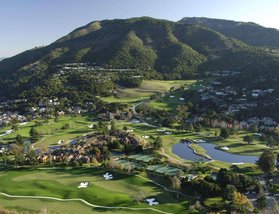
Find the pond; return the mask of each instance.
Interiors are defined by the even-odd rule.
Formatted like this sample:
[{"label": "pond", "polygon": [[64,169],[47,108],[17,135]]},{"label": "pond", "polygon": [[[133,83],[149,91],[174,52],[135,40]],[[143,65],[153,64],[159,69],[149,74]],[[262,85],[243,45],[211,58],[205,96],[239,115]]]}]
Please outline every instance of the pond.
[{"label": "pond", "polygon": [[[211,143],[199,143],[200,146],[204,148],[207,152],[208,155],[215,160],[218,160],[224,162],[235,163],[239,163],[243,162],[244,163],[254,163],[258,160],[258,156],[249,156],[233,154],[221,150],[215,149],[216,145]],[[200,156],[195,154],[191,148],[189,148],[187,143],[186,143],[181,142],[174,145],[173,144],[172,152],[182,158],[185,159],[193,161],[209,161],[209,159]]]},{"label": "pond", "polygon": [[194,153],[192,149],[188,147],[189,145],[190,144],[183,142],[179,142],[181,143],[174,144],[172,148],[172,152],[177,155],[181,158],[197,162],[203,161],[204,162],[206,162],[210,160],[206,158],[201,156]]}]

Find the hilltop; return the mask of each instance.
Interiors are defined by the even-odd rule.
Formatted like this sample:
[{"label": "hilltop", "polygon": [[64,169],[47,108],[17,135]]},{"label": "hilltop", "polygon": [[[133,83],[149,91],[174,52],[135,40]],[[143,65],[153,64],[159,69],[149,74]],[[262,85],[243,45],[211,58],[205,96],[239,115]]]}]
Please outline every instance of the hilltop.
[{"label": "hilltop", "polygon": [[243,22],[228,20],[220,19],[216,19],[201,17],[186,17],[179,21],[179,23],[190,24],[194,24],[208,28],[221,33],[228,37],[232,37],[250,45],[259,46],[278,48],[279,46],[279,30],[274,28],[267,28],[252,22]]}]

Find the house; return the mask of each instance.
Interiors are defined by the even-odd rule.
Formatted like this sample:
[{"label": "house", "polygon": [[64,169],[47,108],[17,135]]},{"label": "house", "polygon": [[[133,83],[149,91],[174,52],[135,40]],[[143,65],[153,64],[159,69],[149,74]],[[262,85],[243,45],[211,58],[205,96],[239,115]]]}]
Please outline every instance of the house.
[{"label": "house", "polygon": [[269,127],[275,127],[277,124],[272,118],[268,117],[263,117],[261,120],[261,122],[264,126]]},{"label": "house", "polygon": [[253,125],[251,126],[255,125],[258,126],[261,120],[259,118],[255,117],[251,118],[250,118],[246,121],[250,124],[248,125]]}]

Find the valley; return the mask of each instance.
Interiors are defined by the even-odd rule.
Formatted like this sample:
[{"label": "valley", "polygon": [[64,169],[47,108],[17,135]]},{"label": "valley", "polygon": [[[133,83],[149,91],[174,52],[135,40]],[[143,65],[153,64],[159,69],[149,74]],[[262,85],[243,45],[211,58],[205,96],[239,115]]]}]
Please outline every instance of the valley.
[{"label": "valley", "polygon": [[25,213],[209,213],[217,212],[264,213],[272,210],[278,214],[279,176],[279,118],[278,75],[279,61],[277,37],[278,30],[265,28],[256,24],[203,18],[184,18],[178,22],[147,17],[94,21],[75,30],[46,46],[39,46],[1,61],[0,68],[0,212]]},{"label": "valley", "polygon": [[[118,88],[116,97],[100,97],[107,103],[121,103],[126,105],[127,110],[131,115],[125,119],[118,113],[93,114],[88,112],[77,115],[58,116],[54,118],[32,120],[17,126],[13,132],[0,138],[2,147],[7,154],[11,154],[5,161],[12,163],[15,156],[11,155],[16,148],[6,146],[21,136],[28,156],[32,150],[37,151],[37,160],[33,163],[29,162],[33,169],[29,169],[25,161],[16,163],[17,167],[6,168],[3,162],[3,170],[0,175],[0,181],[5,184],[0,192],[5,194],[0,197],[2,208],[36,211],[44,209],[49,211],[56,210],[66,210],[70,213],[78,209],[87,212],[91,211],[110,213],[112,209],[116,209],[121,213],[125,213],[134,208],[133,212],[140,213],[145,211],[157,213],[161,211],[168,213],[190,212],[187,207],[195,201],[195,196],[183,191],[180,194],[187,194],[176,199],[176,194],[169,180],[172,176],[188,176],[188,169],[194,170],[192,161],[199,163],[203,156],[209,156],[214,159],[201,161],[199,167],[210,167],[215,171],[221,168],[229,168],[234,164],[238,164],[238,170],[243,173],[258,175],[261,174],[254,162],[246,162],[240,159],[242,155],[255,156],[259,157],[269,144],[256,135],[252,143],[244,142],[242,137],[255,134],[248,130],[237,131],[226,139],[221,138],[215,133],[220,129],[204,127],[198,130],[181,130],[179,122],[168,127],[164,127],[156,121],[153,114],[145,116],[145,107],[155,112],[165,111],[176,117],[179,108],[189,102],[184,96],[185,91],[192,90],[199,91],[202,84],[211,84],[212,80],[186,80],[162,81],[144,80],[141,86],[137,88]],[[122,130],[128,134],[138,136],[145,147],[138,157],[129,156],[118,149],[112,149],[109,160],[105,165],[100,160],[96,160],[94,153],[84,153],[84,142],[88,142],[92,136],[105,136],[114,130]],[[223,162],[214,158],[214,153],[210,155],[201,144],[215,145],[217,150],[226,145],[229,149],[226,153],[239,154],[239,159],[235,162]],[[174,145],[185,140],[190,140],[197,155],[194,159],[179,155],[174,152]],[[145,203],[132,202],[134,194],[143,194],[143,198],[154,197],[161,203],[150,210],[149,206]],[[115,178],[111,181],[104,180],[101,175],[109,170]],[[90,188],[77,190],[78,183],[84,181],[89,182]],[[32,127],[36,129],[39,135],[35,141],[29,138]],[[61,160],[49,160],[59,153],[63,155]],[[171,175],[159,170],[180,170]],[[14,128],[5,125],[0,131],[2,133]],[[70,148],[81,153],[81,157],[72,155]],[[157,137],[162,141],[159,147],[153,147]],[[279,147],[274,144],[271,150],[278,152]],[[23,206],[17,207],[18,201],[26,201]],[[14,200],[9,200],[13,195],[18,196]],[[188,145],[186,142],[183,149],[187,150]],[[75,203],[66,199],[76,199]],[[16,168],[23,164],[22,170]],[[46,200],[40,197],[51,197]],[[162,169],[167,166],[174,168]],[[4,162],[3,152],[1,158]],[[161,160],[155,162],[155,158]],[[26,210],[26,204],[30,204]],[[95,207],[95,205],[104,207]],[[141,159],[145,155],[145,159]]]}]

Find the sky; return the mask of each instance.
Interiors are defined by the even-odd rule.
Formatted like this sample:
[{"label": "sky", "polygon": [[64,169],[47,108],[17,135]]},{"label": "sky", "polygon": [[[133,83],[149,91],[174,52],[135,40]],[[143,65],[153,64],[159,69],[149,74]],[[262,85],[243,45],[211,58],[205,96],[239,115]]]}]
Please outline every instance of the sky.
[{"label": "sky", "polygon": [[177,21],[185,17],[201,17],[218,18],[241,21],[252,21],[267,27],[279,28],[279,0],[0,0],[0,57],[9,57],[37,46],[47,45],[77,28],[93,21],[97,20],[146,16]]}]

